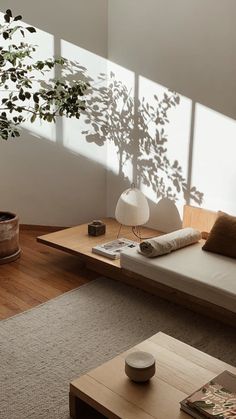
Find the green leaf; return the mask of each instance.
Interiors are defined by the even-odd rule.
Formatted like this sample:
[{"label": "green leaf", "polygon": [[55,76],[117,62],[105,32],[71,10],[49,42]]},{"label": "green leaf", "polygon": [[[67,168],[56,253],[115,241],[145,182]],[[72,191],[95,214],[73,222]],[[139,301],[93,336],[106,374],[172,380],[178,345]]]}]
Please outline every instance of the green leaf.
[{"label": "green leaf", "polygon": [[33,114],[30,120],[31,124],[32,123],[36,120],[36,114]]},{"label": "green leaf", "polygon": [[8,23],[10,22],[10,15],[6,14],[5,13],[4,18],[5,22]]},{"label": "green leaf", "polygon": [[15,21],[17,21],[22,20],[22,16],[20,15],[19,15],[15,17],[14,20]]},{"label": "green leaf", "polygon": [[39,103],[39,98],[38,93],[34,93],[33,96],[34,101],[35,103]]},{"label": "green leaf", "polygon": [[2,33],[4,40],[5,38],[5,40],[9,38],[9,33],[5,31],[4,33],[3,31],[3,35]]},{"label": "green leaf", "polygon": [[25,96],[22,89],[21,88],[19,95],[19,99],[23,101],[25,100]]},{"label": "green leaf", "polygon": [[11,73],[10,77],[12,81],[12,82],[16,82],[17,80],[17,78],[15,74],[13,73]]},{"label": "green leaf", "polygon": [[44,63],[42,61],[38,61],[35,66],[37,69],[42,70],[44,67]]},{"label": "green leaf", "polygon": [[33,27],[26,27],[27,30],[31,33],[37,32],[35,31],[37,30]]}]

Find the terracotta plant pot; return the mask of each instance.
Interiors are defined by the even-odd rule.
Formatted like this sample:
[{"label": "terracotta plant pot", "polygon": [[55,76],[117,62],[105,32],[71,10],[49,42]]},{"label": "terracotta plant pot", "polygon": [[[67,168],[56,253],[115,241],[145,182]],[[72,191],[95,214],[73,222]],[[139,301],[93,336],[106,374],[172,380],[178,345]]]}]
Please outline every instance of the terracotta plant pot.
[{"label": "terracotta plant pot", "polygon": [[17,215],[13,213],[7,212],[0,212],[0,264],[7,263],[16,260],[20,255],[21,251],[19,245],[19,219]]}]

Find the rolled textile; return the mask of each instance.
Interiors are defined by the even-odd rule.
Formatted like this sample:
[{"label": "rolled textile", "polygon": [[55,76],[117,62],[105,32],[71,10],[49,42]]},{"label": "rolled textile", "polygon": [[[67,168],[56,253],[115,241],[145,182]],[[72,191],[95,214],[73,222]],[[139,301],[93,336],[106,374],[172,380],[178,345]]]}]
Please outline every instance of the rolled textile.
[{"label": "rolled textile", "polygon": [[150,239],[146,240],[139,245],[138,252],[147,257],[155,257],[163,255],[169,253],[173,251],[197,242],[201,239],[201,233],[197,230],[193,228],[185,228],[167,234]]}]

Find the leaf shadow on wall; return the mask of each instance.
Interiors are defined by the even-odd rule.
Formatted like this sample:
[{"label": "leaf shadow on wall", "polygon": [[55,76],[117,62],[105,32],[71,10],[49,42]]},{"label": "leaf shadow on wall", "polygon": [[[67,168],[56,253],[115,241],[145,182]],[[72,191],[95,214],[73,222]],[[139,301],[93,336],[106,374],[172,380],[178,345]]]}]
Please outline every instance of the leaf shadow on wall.
[{"label": "leaf shadow on wall", "polygon": [[[177,160],[171,161],[168,157],[168,136],[166,128],[169,123],[169,112],[180,104],[180,97],[176,92],[166,89],[161,98],[154,93],[154,100],[151,105],[144,97],[140,100],[134,97],[132,90],[128,90],[127,86],[116,78],[115,74],[111,71],[109,79],[105,73],[99,74],[97,81],[88,76],[86,68],[73,62],[73,72],[66,77],[72,80],[78,77],[90,83],[90,88],[87,99],[87,108],[85,112],[85,123],[89,127],[82,132],[86,137],[87,141],[102,146],[107,142],[114,144],[118,156],[119,168],[118,178],[125,182],[130,183],[125,170],[127,163],[131,163],[133,170],[133,180],[137,186],[144,185],[152,189],[158,199],[168,199],[175,203],[182,195],[186,202],[192,201],[200,206],[203,200],[203,194],[194,186],[189,187],[181,166]],[[74,71],[76,67],[76,77]]]}]

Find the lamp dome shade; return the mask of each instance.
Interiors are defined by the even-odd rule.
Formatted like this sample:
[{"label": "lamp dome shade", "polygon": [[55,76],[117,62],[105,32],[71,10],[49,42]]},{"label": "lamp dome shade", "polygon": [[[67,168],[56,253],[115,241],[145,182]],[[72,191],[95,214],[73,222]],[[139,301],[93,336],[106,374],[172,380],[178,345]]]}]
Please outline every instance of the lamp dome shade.
[{"label": "lamp dome shade", "polygon": [[116,219],[120,224],[130,226],[137,226],[145,224],[148,220],[150,214],[148,202],[144,194],[137,188],[131,187],[123,192],[120,197],[117,203],[115,214]]}]

